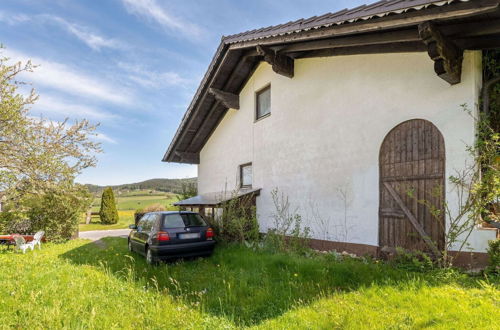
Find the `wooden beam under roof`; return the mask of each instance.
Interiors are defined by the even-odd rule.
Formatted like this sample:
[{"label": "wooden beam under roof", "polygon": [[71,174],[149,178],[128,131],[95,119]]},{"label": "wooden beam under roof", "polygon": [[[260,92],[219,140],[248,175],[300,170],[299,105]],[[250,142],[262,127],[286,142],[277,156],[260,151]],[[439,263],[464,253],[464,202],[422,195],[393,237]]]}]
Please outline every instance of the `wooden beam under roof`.
[{"label": "wooden beam under roof", "polygon": [[301,53],[295,58],[312,58],[317,57],[340,56],[352,55],[367,54],[401,53],[412,52],[425,52],[427,49],[425,45],[422,41],[416,41],[416,42],[381,44],[370,45],[351,47],[346,47],[316,50]]},{"label": "wooden beam under roof", "polygon": [[294,59],[285,55],[280,54],[269,48],[262,46],[258,45],[256,48],[258,55],[263,56],[264,60],[272,66],[273,71],[281,75],[285,76],[289,78],[293,78],[294,74]]},{"label": "wooden beam under roof", "polygon": [[199,153],[195,153],[185,152],[175,151],[175,155],[179,157],[180,158],[182,163],[197,164],[201,163],[200,162],[200,158]]},{"label": "wooden beam under roof", "polygon": [[219,89],[213,88],[209,88],[209,93],[213,95],[217,101],[219,101],[225,106],[228,108],[234,109],[238,109],[240,108],[239,101],[239,95],[232,93],[223,91]]},{"label": "wooden beam under roof", "polygon": [[459,83],[461,80],[461,71],[463,56],[463,50],[457,47],[449,38],[445,37],[436,25],[431,22],[424,22],[419,25],[419,34],[423,41],[427,46],[427,50],[430,57],[434,62],[434,70],[438,76],[452,85]]},{"label": "wooden beam under roof", "polygon": [[372,33],[358,36],[350,36],[327,39],[290,44],[283,47],[278,51],[280,54],[287,53],[307,51],[345,47],[353,47],[365,45],[387,44],[391,43],[421,41],[417,30],[414,28],[399,31],[383,32]]}]

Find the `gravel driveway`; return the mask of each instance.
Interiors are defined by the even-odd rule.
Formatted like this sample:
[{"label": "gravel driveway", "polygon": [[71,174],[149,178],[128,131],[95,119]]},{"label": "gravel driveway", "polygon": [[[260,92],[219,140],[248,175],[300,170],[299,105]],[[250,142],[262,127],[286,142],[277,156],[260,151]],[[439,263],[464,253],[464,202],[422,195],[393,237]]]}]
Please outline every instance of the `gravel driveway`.
[{"label": "gravel driveway", "polygon": [[92,241],[98,240],[104,237],[124,237],[124,238],[128,237],[128,235],[130,231],[130,229],[118,229],[116,230],[106,230],[88,231],[80,232],[79,234],[79,238],[87,239],[94,240]]}]

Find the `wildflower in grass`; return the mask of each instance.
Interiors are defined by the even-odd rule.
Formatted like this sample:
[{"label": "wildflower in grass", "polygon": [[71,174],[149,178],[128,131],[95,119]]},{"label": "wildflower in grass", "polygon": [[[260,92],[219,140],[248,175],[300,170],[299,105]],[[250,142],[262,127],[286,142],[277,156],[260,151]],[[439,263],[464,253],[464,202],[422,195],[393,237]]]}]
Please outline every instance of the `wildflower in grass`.
[{"label": "wildflower in grass", "polygon": [[296,273],[294,273],[294,277],[298,277],[298,274]]}]

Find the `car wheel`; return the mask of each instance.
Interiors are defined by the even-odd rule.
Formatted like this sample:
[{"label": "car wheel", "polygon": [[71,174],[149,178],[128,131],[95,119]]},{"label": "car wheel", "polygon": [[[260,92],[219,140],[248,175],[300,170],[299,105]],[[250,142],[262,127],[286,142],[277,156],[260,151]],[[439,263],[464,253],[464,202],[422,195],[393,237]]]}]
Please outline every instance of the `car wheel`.
[{"label": "car wheel", "polygon": [[146,260],[149,265],[156,265],[156,261],[150,249],[148,248],[147,247],[146,256]]},{"label": "car wheel", "polygon": [[133,252],[131,240],[129,240],[128,243],[128,250],[131,252]]}]

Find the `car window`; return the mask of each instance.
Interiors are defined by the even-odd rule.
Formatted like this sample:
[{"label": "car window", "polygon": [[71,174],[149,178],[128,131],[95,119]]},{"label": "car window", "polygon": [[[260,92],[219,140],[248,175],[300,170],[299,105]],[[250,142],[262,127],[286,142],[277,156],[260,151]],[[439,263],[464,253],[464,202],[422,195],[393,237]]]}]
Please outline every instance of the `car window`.
[{"label": "car window", "polygon": [[144,224],[143,231],[148,232],[150,232],[152,229],[154,225],[155,221],[157,218],[157,214],[149,214]]},{"label": "car window", "polygon": [[192,213],[188,213],[184,214],[170,214],[165,216],[163,222],[163,228],[178,228],[185,227],[202,226],[206,226],[205,222],[200,215]]},{"label": "car window", "polygon": [[187,227],[194,226],[206,226],[206,224],[202,217],[200,215],[191,213],[187,213],[189,214],[182,214],[183,220]]},{"label": "car window", "polygon": [[141,228],[143,230],[144,230],[146,223],[147,222],[150,215],[148,214],[147,214],[143,216],[139,221],[137,226]]},{"label": "car window", "polygon": [[152,214],[148,220],[148,230],[151,231],[155,226],[156,222],[157,218],[158,220],[159,214]]},{"label": "car window", "polygon": [[184,221],[183,220],[180,214],[171,214],[165,216],[163,222],[163,227],[166,228],[176,228],[185,227]]}]

